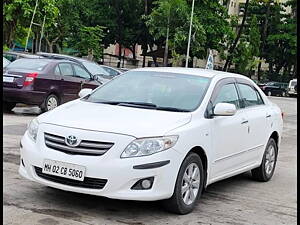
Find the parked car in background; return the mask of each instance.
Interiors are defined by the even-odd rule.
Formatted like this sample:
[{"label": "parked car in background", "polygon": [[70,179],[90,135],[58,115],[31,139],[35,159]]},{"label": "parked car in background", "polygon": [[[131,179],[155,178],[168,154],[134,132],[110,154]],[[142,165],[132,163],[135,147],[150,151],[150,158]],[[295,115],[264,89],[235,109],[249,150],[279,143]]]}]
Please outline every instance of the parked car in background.
[{"label": "parked car in background", "polygon": [[3,57],[4,57],[10,61],[11,62],[12,62],[18,59],[23,58],[27,58],[34,59],[43,58],[42,56],[34,55],[29,53],[19,52],[10,51],[6,52],[3,52]]},{"label": "parked car in background", "polygon": [[93,91],[84,89],[79,93],[81,98],[63,105],[32,120],[21,141],[19,173],[24,177],[40,184],[63,190],[102,196],[115,199],[147,201],[161,200],[167,210],[180,214],[187,214],[193,210],[204,190],[208,185],[218,181],[250,170],[254,179],[261,182],[269,181],[274,174],[283,128],[282,113],[279,107],[270,101],[260,89],[247,77],[235,74],[212,70],[173,67],[165,68],[156,67],[132,70]]},{"label": "parked car in background", "polygon": [[268,82],[264,84],[260,84],[259,86],[262,90],[267,96],[286,96],[287,94],[288,83],[276,82]]},{"label": "parked car in background", "polygon": [[3,68],[7,66],[7,65],[11,63],[9,60],[4,57],[3,58]]},{"label": "parked car in background", "polygon": [[3,69],[3,94],[4,108],[8,111],[12,110],[15,107],[16,103],[22,103],[30,105],[36,105],[40,106],[41,110],[45,112],[53,109],[61,104],[77,98],[79,91],[83,88],[89,88],[93,89],[101,85],[96,76],[94,76],[87,71],[81,64],[67,60],[39,59],[18,59]]},{"label": "parked car in background", "polygon": [[96,63],[89,60],[77,57],[67,55],[50,53],[39,52],[35,54],[42,56],[46,58],[59,59],[63,59],[73,61],[78,63],[85,67],[91,74],[96,75],[102,75],[103,79],[104,79],[103,82],[107,82],[108,81],[114,77],[119,75],[124,72],[108,66],[100,65]]},{"label": "parked car in background", "polygon": [[293,79],[291,80],[290,81],[288,87],[288,95],[293,96],[297,95],[297,79]]}]

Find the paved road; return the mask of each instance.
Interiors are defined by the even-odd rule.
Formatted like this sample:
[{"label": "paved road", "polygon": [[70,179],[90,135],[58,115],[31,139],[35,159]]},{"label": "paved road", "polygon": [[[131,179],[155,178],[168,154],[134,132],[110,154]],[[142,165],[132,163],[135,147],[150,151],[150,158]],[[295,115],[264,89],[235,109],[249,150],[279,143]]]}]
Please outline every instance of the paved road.
[{"label": "paved road", "polygon": [[132,225],[155,224],[211,224],[215,225],[222,224],[252,224],[267,225],[286,224],[291,225],[296,224],[297,193],[296,188],[296,164],[297,158],[296,137],[297,125],[296,98],[289,98],[270,97],[272,101],[279,105],[285,113],[284,122],[284,132],[276,169],[273,179],[267,183],[261,183],[251,180],[249,172],[216,183],[209,186],[193,213],[183,216],[173,215],[162,210],[157,202],[141,202],[113,200],[105,198],[73,193],[53,189],[23,179],[17,173],[19,161],[19,141],[25,130],[28,122],[38,114],[38,108],[14,108],[15,114],[3,114],[4,124],[4,155],[4,224],[42,224],[46,225],[95,224],[128,224]]}]

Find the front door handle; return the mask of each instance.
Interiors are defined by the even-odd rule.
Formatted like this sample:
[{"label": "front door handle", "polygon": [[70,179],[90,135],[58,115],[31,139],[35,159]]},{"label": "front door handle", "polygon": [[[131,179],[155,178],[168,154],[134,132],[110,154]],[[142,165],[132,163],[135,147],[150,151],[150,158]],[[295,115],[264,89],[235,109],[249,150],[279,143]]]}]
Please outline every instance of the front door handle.
[{"label": "front door handle", "polygon": [[266,118],[270,118],[272,116],[270,114],[266,116]]},{"label": "front door handle", "polygon": [[248,120],[243,120],[241,124],[245,124],[248,123]]}]

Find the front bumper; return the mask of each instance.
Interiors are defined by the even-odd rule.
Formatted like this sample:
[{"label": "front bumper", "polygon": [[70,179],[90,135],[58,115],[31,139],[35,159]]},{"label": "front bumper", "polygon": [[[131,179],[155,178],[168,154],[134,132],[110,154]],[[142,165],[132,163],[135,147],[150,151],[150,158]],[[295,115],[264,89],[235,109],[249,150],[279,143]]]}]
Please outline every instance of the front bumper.
[{"label": "front bumper", "polygon": [[[101,156],[70,155],[62,152],[47,148],[39,143],[38,139],[36,144],[29,138],[26,132],[21,141],[22,146],[20,150],[21,155],[21,159],[24,163],[20,162],[19,173],[24,177],[30,180],[49,186],[63,190],[101,196],[118,199],[152,201],[170,198],[173,193],[177,176],[183,156],[175,150],[171,149],[155,154],[149,156],[132,158],[121,159],[120,155],[124,148],[119,149],[118,145],[111,148],[108,152]],[[77,187],[53,182],[42,178],[37,175],[35,171],[34,166],[42,168],[44,159],[50,159],[80,165],[86,167],[86,177],[102,179],[107,179],[107,182],[103,189],[96,189]],[[151,189],[147,190],[132,190],[131,188],[138,180],[148,177],[154,177],[154,182]],[[158,168],[134,169],[134,166],[163,161],[169,160],[169,163]],[[135,138],[123,135],[117,135],[123,138],[122,142],[129,142]]]}]

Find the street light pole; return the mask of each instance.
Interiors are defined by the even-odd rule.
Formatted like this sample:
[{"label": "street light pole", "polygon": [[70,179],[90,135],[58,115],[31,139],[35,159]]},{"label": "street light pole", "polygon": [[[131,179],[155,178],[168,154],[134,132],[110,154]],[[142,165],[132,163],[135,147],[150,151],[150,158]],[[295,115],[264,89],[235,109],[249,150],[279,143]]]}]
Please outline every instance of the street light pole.
[{"label": "street light pole", "polygon": [[193,17],[194,5],[194,1],[196,0],[193,0],[192,3],[192,9],[191,13],[190,26],[189,31],[188,44],[187,49],[186,62],[185,66],[187,69],[188,65],[189,54],[190,46],[191,35],[192,23]]}]

